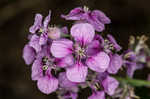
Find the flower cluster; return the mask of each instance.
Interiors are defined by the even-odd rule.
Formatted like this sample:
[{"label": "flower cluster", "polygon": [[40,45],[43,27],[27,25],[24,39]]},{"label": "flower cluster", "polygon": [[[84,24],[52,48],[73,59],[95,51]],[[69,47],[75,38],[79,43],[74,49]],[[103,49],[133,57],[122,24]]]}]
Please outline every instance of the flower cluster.
[{"label": "flower cluster", "polygon": [[[70,11],[69,15],[62,15],[60,16],[66,20],[73,20],[74,22],[71,28],[68,31],[67,27],[49,26],[49,24],[51,17],[51,10],[47,17],[42,21],[43,16],[40,14],[36,14],[34,24],[29,28],[30,33],[28,37],[29,41],[25,46],[23,52],[23,57],[27,65],[32,64],[32,75],[31,73],[32,80],[37,81],[37,86],[40,91],[46,94],[49,94],[56,91],[60,99],[77,99],[78,95],[79,87],[83,88],[88,87],[92,89],[92,95],[87,98],[90,99],[105,99],[105,97],[112,96],[115,92],[116,88],[119,86],[119,82],[111,75],[117,74],[123,63],[122,55],[118,54],[118,53],[122,48],[116,41],[112,35],[108,34],[104,39],[99,33],[105,29],[105,24],[109,24],[111,22],[109,18],[102,12],[98,10],[91,11],[86,7],[83,8],[79,7]],[[63,35],[68,35],[66,36]]]}]

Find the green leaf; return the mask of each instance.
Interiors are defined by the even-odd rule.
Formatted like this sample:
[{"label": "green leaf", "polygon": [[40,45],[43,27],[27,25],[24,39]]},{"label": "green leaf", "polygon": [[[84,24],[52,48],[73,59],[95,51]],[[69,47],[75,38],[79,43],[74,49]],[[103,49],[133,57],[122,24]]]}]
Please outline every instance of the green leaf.
[{"label": "green leaf", "polygon": [[128,84],[134,86],[139,87],[143,86],[147,86],[150,87],[150,81],[142,80],[129,78],[127,78],[129,77],[125,78],[114,76],[119,82]]}]

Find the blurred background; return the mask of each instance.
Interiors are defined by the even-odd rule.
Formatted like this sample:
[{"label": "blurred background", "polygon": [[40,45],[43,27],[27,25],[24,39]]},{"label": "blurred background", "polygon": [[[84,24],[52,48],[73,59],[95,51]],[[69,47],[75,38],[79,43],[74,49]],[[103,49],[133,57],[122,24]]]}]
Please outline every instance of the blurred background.
[{"label": "blurred background", "polygon": [[[52,12],[51,24],[60,25],[64,26],[69,24],[71,22],[65,22],[65,20],[60,18],[60,14],[66,14],[72,9],[79,6],[84,6],[84,5],[88,6],[91,10],[96,9],[102,10],[112,20],[111,24],[106,26],[105,33],[111,33],[126,50],[129,36],[132,35],[136,36],[145,34],[146,36],[150,37],[150,0],[0,0],[0,99],[53,99],[57,99],[55,93],[49,95],[45,95],[40,92],[37,88],[35,82],[31,80],[31,75],[30,66],[26,66],[22,58],[22,50],[24,46],[28,41],[27,36],[29,33],[29,27],[34,23],[34,17],[36,13],[40,13],[44,16],[46,16],[51,8]],[[139,95],[143,99],[150,99],[150,89],[142,87],[143,88],[136,88],[136,94]],[[146,79],[149,70],[145,69],[144,71],[136,71],[137,76],[136,78],[142,79]],[[87,88],[80,93],[79,99],[87,99]],[[150,46],[150,39],[148,42]]]}]

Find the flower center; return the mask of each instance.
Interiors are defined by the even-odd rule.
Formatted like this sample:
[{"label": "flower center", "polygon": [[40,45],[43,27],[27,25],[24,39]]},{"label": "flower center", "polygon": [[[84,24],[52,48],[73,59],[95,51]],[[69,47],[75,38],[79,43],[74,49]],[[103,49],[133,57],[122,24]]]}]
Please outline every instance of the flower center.
[{"label": "flower center", "polygon": [[54,62],[54,60],[50,58],[46,57],[43,57],[42,61],[43,65],[42,69],[45,71],[46,70],[48,70],[48,67],[53,68],[55,67]]},{"label": "flower center", "polygon": [[83,9],[86,13],[87,12],[89,11],[89,8],[86,6],[84,6]]},{"label": "flower center", "polygon": [[104,42],[104,50],[110,49],[108,50],[114,50],[114,46],[109,40],[105,39]]},{"label": "flower center", "polygon": [[82,58],[86,57],[86,52],[84,48],[82,48],[78,45],[76,46],[75,47],[75,54],[77,58],[82,59]]},{"label": "flower center", "polygon": [[44,71],[48,69],[48,66],[46,65],[45,64],[42,68]]}]

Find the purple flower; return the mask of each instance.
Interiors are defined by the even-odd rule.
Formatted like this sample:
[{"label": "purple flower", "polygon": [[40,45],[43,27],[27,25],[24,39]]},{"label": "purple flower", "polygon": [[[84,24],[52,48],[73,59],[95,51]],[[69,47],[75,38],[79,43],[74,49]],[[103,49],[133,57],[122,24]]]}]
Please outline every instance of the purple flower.
[{"label": "purple flower", "polygon": [[[108,55],[104,52],[99,52],[95,54],[97,55],[92,56],[88,56],[90,52],[88,51],[95,51],[93,50],[89,50],[88,47],[91,43],[94,38],[95,31],[94,30],[93,26],[87,23],[79,23],[74,25],[73,25],[71,29],[71,34],[75,41],[76,41],[75,44],[70,40],[66,39],[62,39],[58,40],[52,42],[51,51],[52,55],[57,58],[64,58],[68,56],[69,55],[75,55],[75,64],[70,67],[67,68],[66,71],[67,78],[71,81],[76,82],[83,82],[85,81],[88,70],[87,71],[87,66],[93,70],[97,71],[98,72],[104,72],[107,68],[109,64],[110,59]],[[92,62],[95,65],[91,65]]]},{"label": "purple flower", "polygon": [[[43,18],[41,14],[36,14],[34,24],[30,27],[29,31],[34,35],[31,37],[30,36],[30,40],[29,45],[35,49],[37,53],[38,52],[41,51],[42,47],[41,49],[41,46],[47,43],[48,37],[48,33],[47,35],[48,31],[48,25],[50,20],[51,12],[52,11],[49,11],[49,15],[45,18],[43,24],[42,23],[42,18]],[[42,33],[38,36],[38,32]]]},{"label": "purple flower", "polygon": [[50,55],[49,47],[47,44],[46,47],[45,45],[41,51],[37,53],[36,59],[33,64],[32,67],[32,80],[37,80],[37,85],[39,90],[44,93],[47,94],[49,94],[55,91],[56,91],[56,90],[58,87],[58,80],[54,77],[53,76],[51,73],[52,69],[56,68],[55,67],[54,60]]},{"label": "purple flower", "polygon": [[[115,39],[112,35],[108,34],[107,37],[109,42],[107,43],[112,44],[112,46],[116,51],[120,51],[122,49],[120,45],[117,43]],[[111,45],[110,44],[110,46],[111,46]]]},{"label": "purple flower", "polygon": [[104,86],[104,91],[109,95],[111,96],[112,95],[116,92],[115,91],[119,84],[119,82],[115,79],[113,77],[107,76],[102,82],[103,88]]},{"label": "purple flower", "polygon": [[101,11],[97,10],[91,11],[89,11],[87,7],[81,8],[82,7],[78,7],[74,9],[70,11],[71,12],[67,15],[61,15],[61,17],[66,19],[67,20],[75,20],[79,21],[86,22],[90,23],[94,27],[96,31],[100,32],[104,30],[105,26],[104,28],[104,24],[109,24],[111,22],[109,18]]},{"label": "purple flower", "polygon": [[104,91],[99,91],[95,92],[90,96],[89,95],[88,99],[105,99],[105,95]]},{"label": "purple flower", "polygon": [[128,51],[125,51],[123,55],[124,61],[123,65],[124,63],[124,65],[127,69],[127,74],[129,77],[133,77],[134,73],[137,68],[136,64],[137,66],[136,61],[136,57],[135,53],[131,50],[126,50]]},{"label": "purple flower", "polygon": [[35,57],[35,53],[34,49],[27,44],[26,44],[23,50],[23,59],[24,59],[26,64],[29,65],[34,61]]},{"label": "purple flower", "polygon": [[96,34],[94,38],[94,41],[95,39],[98,43],[99,41],[99,46],[100,47],[96,48],[104,51],[107,53],[112,54],[115,52],[117,52],[121,50],[122,48],[116,41],[114,37],[112,35],[108,34],[106,39],[105,39],[100,35]]},{"label": "purple flower", "polygon": [[42,20],[43,16],[40,14],[36,14],[34,24],[30,27],[29,31],[34,34],[35,33],[38,31],[40,31],[41,28],[41,31],[47,31],[48,24],[50,20],[51,15],[51,11],[49,11],[49,15],[45,18],[43,23],[42,25]]},{"label": "purple flower", "polygon": [[112,55],[110,59],[111,59],[109,66],[107,70],[108,72],[112,74],[116,74],[121,67],[123,63],[122,57],[117,54],[113,54],[115,55]]},{"label": "purple flower", "polygon": [[137,69],[136,63],[134,62],[126,62],[126,64],[125,64],[127,68],[127,75],[132,78],[134,74],[134,73]]}]

